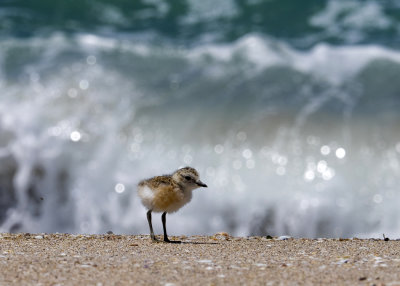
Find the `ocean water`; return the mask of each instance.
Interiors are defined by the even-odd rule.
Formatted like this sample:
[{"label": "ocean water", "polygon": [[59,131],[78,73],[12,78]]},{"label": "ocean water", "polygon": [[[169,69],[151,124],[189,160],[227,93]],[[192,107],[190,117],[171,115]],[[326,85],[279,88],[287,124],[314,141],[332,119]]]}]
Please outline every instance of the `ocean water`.
[{"label": "ocean water", "polygon": [[[211,234],[224,230],[234,235],[289,235],[299,237],[365,237],[400,236],[400,28],[400,5],[395,1],[294,1],[226,0],[220,2],[187,0],[173,1],[84,1],[78,5],[72,1],[9,1],[0,2],[0,231],[23,232],[113,233],[148,234],[146,211],[136,195],[136,184],[143,178],[168,173],[187,165],[195,167],[208,188],[195,190],[192,202],[175,214],[168,215],[167,225],[170,235]],[[153,219],[156,233],[161,233],[161,221],[156,214]]]}]

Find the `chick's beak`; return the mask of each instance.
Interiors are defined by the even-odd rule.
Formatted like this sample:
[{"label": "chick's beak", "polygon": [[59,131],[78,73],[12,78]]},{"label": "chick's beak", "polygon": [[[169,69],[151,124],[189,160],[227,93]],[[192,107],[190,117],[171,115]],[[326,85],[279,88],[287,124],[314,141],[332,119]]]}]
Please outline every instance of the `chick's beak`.
[{"label": "chick's beak", "polygon": [[203,187],[207,187],[208,186],[199,180],[195,182],[197,183],[196,184],[199,186]]}]

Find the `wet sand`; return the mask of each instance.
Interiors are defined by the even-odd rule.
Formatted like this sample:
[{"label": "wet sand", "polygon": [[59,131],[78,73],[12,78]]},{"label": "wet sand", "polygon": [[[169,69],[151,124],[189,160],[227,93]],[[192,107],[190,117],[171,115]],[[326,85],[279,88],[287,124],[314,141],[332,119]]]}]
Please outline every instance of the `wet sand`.
[{"label": "wet sand", "polygon": [[231,237],[225,234],[210,236],[170,237],[183,240],[182,244],[152,243],[147,235],[81,235],[59,234],[12,234],[2,233],[0,237],[0,285],[229,285],[388,285],[400,285],[400,241],[367,240],[355,239],[291,239],[283,240],[260,237]]}]

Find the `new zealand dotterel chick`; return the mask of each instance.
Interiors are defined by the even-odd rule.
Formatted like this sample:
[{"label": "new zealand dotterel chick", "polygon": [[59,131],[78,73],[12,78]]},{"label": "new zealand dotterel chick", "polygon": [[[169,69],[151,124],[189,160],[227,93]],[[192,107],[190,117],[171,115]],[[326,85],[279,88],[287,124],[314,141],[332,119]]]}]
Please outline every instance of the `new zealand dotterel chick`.
[{"label": "new zealand dotterel chick", "polygon": [[207,185],[200,181],[198,172],[193,168],[187,166],[176,171],[171,175],[156,176],[139,182],[138,187],[138,194],[141,199],[143,205],[148,209],[147,216],[152,241],[158,241],[155,236],[153,231],[151,215],[152,212],[163,212],[162,217],[164,237],[164,242],[173,242],[178,243],[181,241],[170,241],[168,238],[166,228],[166,213],[170,213],[175,212],[190,201],[192,197],[192,191],[197,188],[202,187],[207,187]]}]

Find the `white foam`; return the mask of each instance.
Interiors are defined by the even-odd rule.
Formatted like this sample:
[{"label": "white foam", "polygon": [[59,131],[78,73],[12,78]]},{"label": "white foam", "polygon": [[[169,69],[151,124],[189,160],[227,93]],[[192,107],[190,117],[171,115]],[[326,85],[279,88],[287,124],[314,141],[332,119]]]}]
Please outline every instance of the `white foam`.
[{"label": "white foam", "polygon": [[[195,48],[187,53],[189,57],[197,61],[201,60],[206,55],[225,62],[231,61],[237,55],[243,55],[243,59],[251,62],[258,71],[275,66],[287,66],[328,81],[334,84],[340,84],[353,77],[369,63],[375,59],[387,59],[395,62],[400,63],[400,54],[396,51],[373,45],[337,47],[322,43],[316,45],[309,52],[298,51],[285,44],[272,39],[260,37],[258,34],[249,34],[240,39],[232,45],[223,44],[219,45],[211,44]],[[223,71],[219,71],[214,75],[223,75]],[[247,71],[251,74],[251,69]]]},{"label": "white foam", "polygon": [[189,24],[193,24],[201,22],[206,22],[211,19],[214,20],[214,19],[227,18],[235,16],[239,12],[233,0],[227,0],[219,1],[218,5],[215,5],[215,2],[212,0],[202,0],[204,1],[189,0],[188,2],[190,11],[187,16],[182,19],[183,23]]},{"label": "white foam", "polygon": [[327,2],[326,8],[310,18],[310,24],[317,27],[322,27],[326,29],[331,33],[338,33],[344,31],[341,29],[349,29],[353,28],[362,29],[369,29],[373,28],[380,29],[387,29],[392,23],[392,21],[387,14],[385,15],[381,5],[380,5],[375,1],[370,1],[363,3],[356,1],[345,1],[331,0]]},{"label": "white foam", "polygon": [[[236,91],[246,86],[247,81],[233,72],[249,62],[250,73],[244,73],[251,79],[264,78],[264,71],[277,66],[287,67],[330,88],[329,84],[342,86],[376,59],[385,59],[400,64],[400,53],[377,46],[359,46],[337,47],[321,44],[308,51],[298,51],[274,39],[268,39],[252,34],[231,44],[196,47],[177,52],[172,48],[166,51],[150,45],[133,43],[89,35],[79,35],[71,41],[62,35],[46,38],[5,41],[0,54],[0,62],[14,50],[24,47],[32,50],[35,57],[27,58],[27,66],[18,71],[23,78],[27,69],[26,83],[16,84],[7,80],[5,65],[1,65],[0,131],[10,135],[1,136],[1,168],[15,167],[16,173],[12,183],[17,206],[9,210],[1,231],[8,231],[17,224],[22,224],[22,232],[80,232],[103,233],[111,229],[115,233],[148,233],[146,212],[136,194],[136,185],[141,179],[170,172],[189,161],[199,170],[202,180],[210,187],[194,190],[192,202],[168,219],[169,234],[212,234],[223,230],[235,235],[248,235],[256,232],[295,236],[355,236],[359,234],[396,237],[399,224],[398,203],[398,138],[391,138],[397,129],[365,118],[363,124],[385,130],[394,144],[374,146],[356,122],[343,123],[343,118],[331,119],[332,129],[322,130],[306,124],[295,126],[281,122],[292,122],[291,115],[311,114],[330,101],[319,101],[318,94],[308,93],[304,105],[300,102],[289,116],[280,113],[282,102],[263,97],[255,82],[254,105],[247,105],[246,97],[237,102]],[[163,59],[162,69],[147,71],[139,62],[151,65]],[[169,78],[173,72],[178,73],[170,80],[183,82],[183,89],[171,89]],[[346,130],[362,132],[351,141],[344,134]],[[91,83],[87,89],[78,89],[82,78]],[[344,159],[334,156],[339,147],[346,151]],[[73,60],[63,61],[72,51],[80,55]],[[96,58],[96,64],[87,64],[88,53]],[[80,132],[79,140],[71,141],[72,132]],[[183,118],[181,106],[189,106],[190,110]],[[220,78],[210,76],[209,70],[218,70]],[[176,59],[186,67],[176,71]],[[322,159],[327,164],[318,172],[318,164]],[[124,186],[124,192],[115,192],[118,183]],[[239,65],[232,61],[238,54],[242,57]],[[327,145],[332,152],[320,154]],[[154,219],[155,228],[160,227],[160,219]],[[113,53],[125,57],[120,63]],[[235,75],[233,84],[227,72]],[[36,205],[31,190],[36,190]],[[150,77],[152,84],[143,87]],[[238,112],[224,116],[236,108]],[[286,89],[285,83],[276,89]],[[290,132],[292,128],[302,132]],[[315,102],[310,109],[304,108]]]}]

